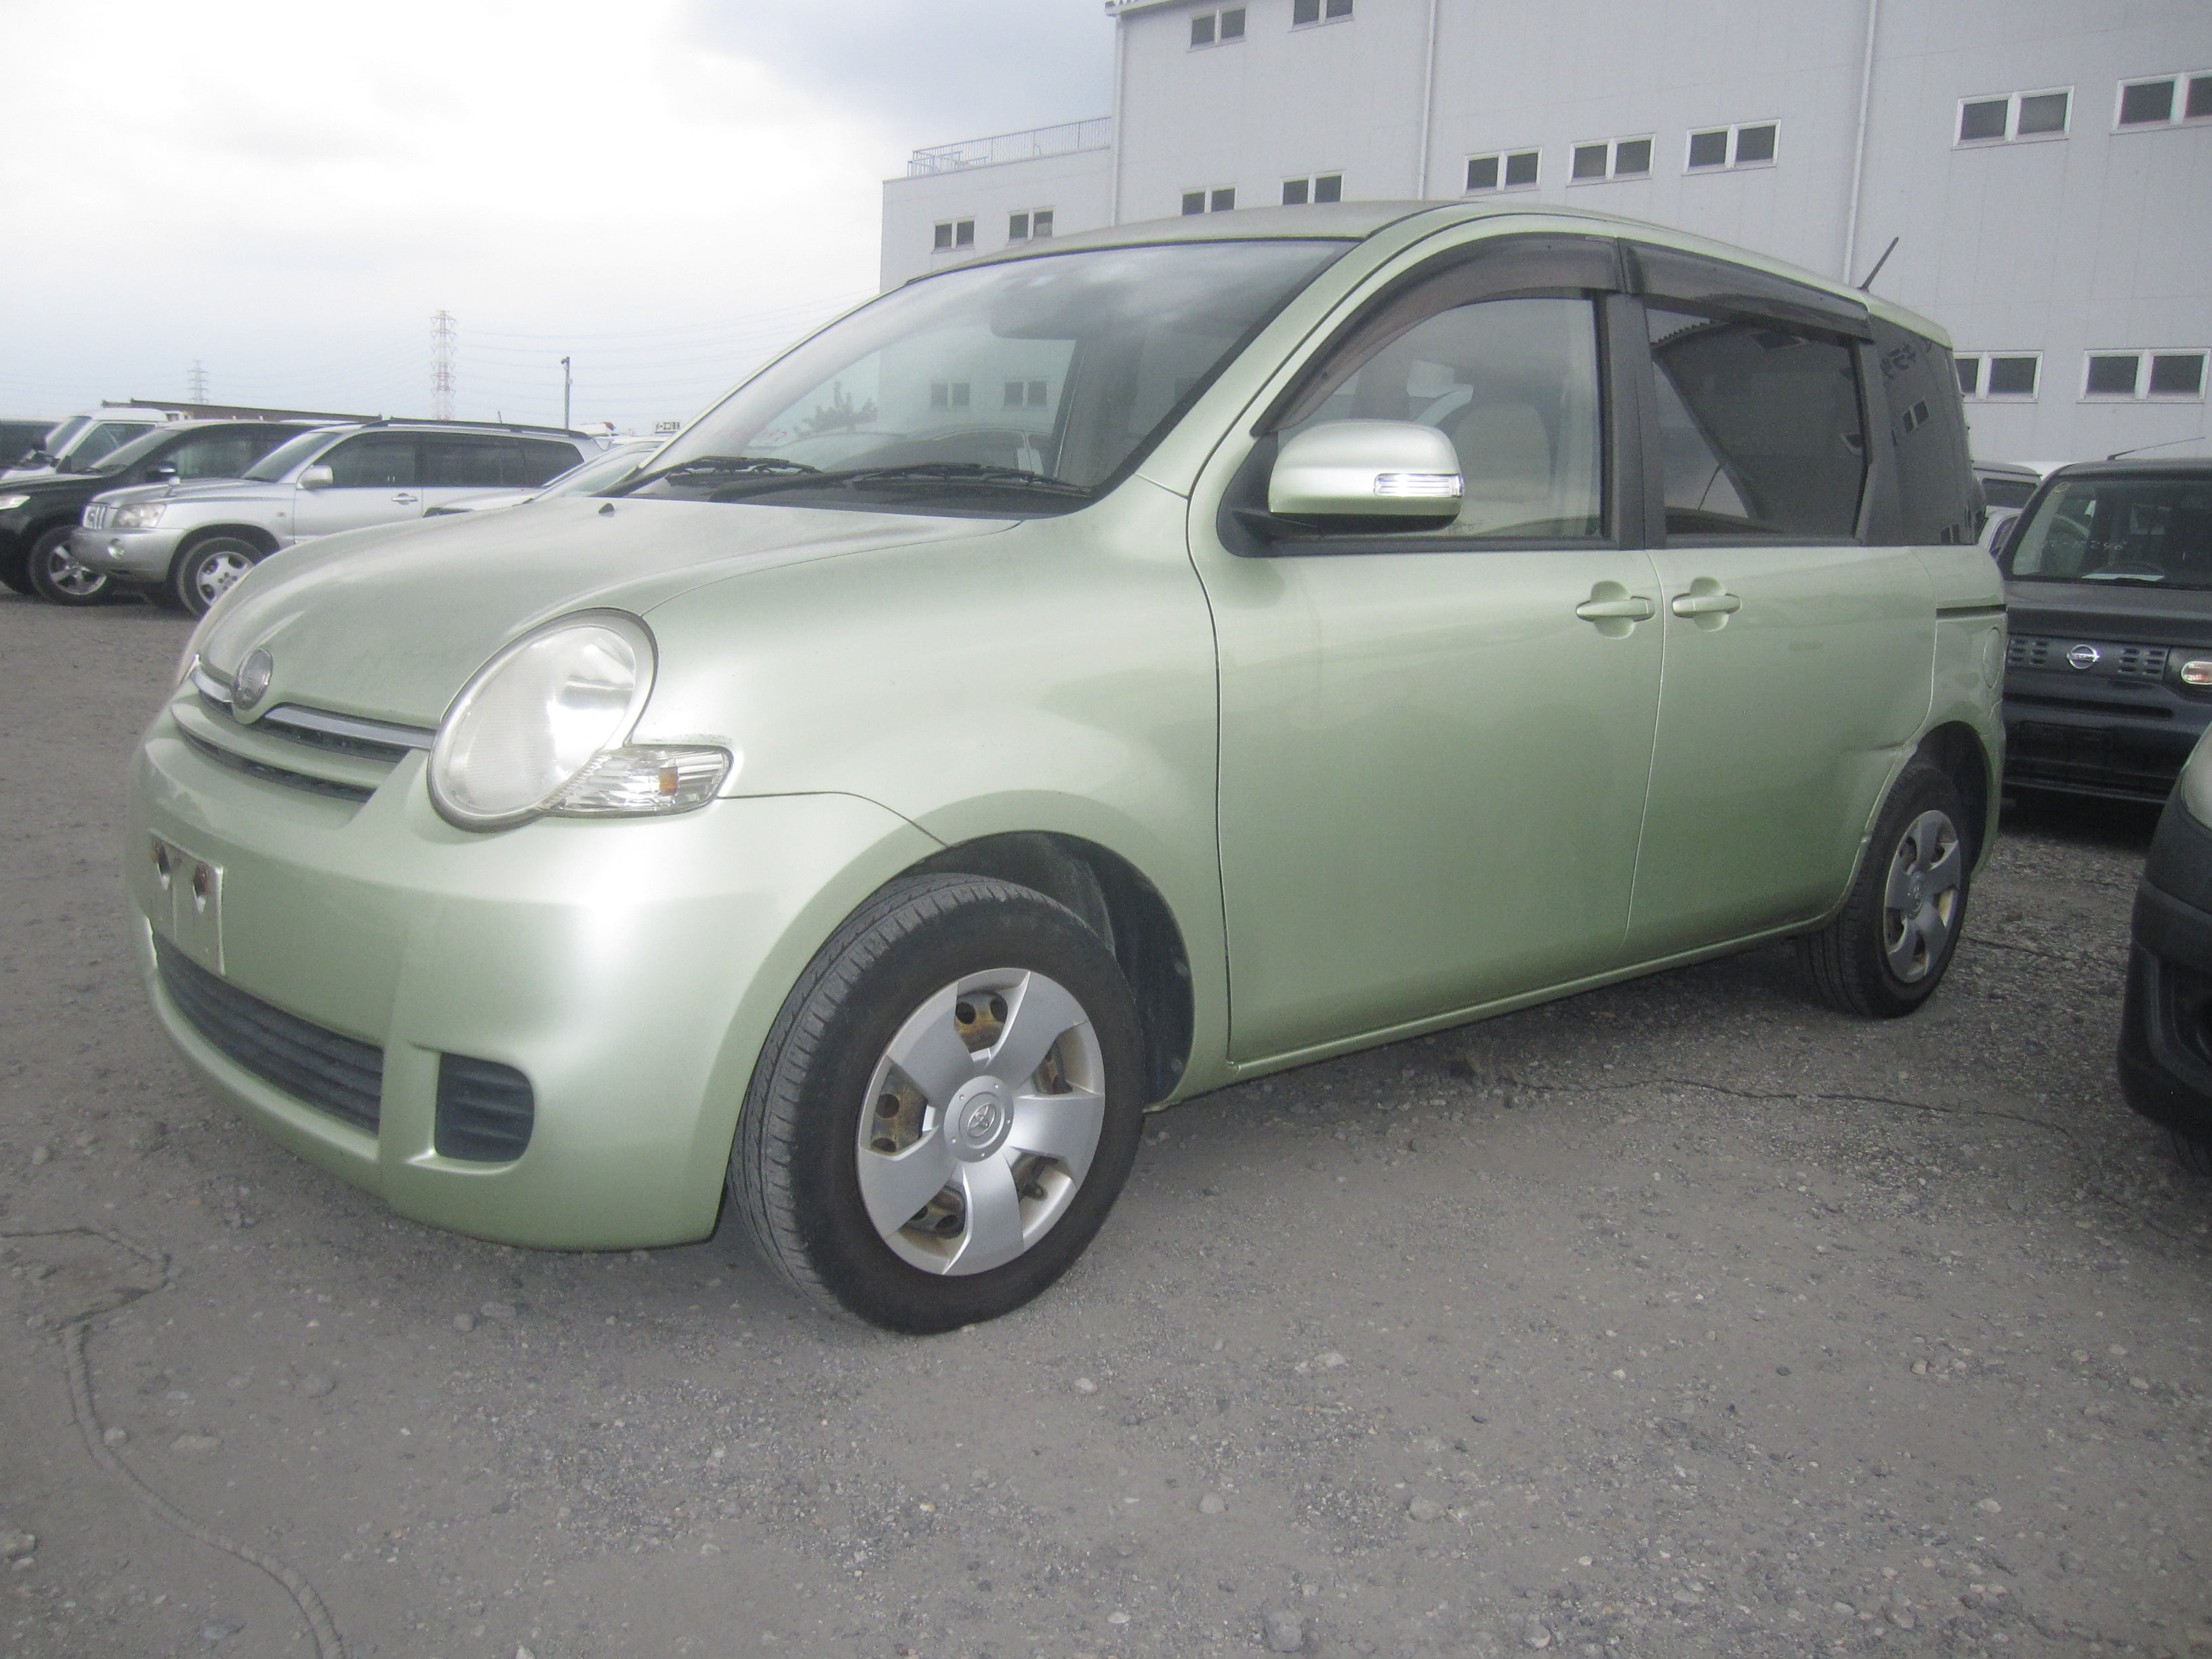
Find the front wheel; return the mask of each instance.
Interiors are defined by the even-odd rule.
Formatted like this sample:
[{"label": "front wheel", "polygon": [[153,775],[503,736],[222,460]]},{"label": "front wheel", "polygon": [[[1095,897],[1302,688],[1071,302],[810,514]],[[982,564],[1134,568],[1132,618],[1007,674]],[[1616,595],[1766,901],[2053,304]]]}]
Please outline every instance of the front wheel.
[{"label": "front wheel", "polygon": [[1844,1011],[1879,1018],[1912,1013],[1931,995],[1948,967],[1963,927],[1970,885],[1972,843],[1965,811],[1956,787],[1942,771],[1922,758],[1906,766],[1889,793],[1846,904],[1828,927],[1798,939],[1799,952],[1822,1000]]},{"label": "front wheel", "polygon": [[202,616],[264,556],[264,550],[240,536],[216,535],[193,544],[179,556],[170,574],[168,587],[179,607],[192,617]]},{"label": "front wheel", "polygon": [[27,573],[36,593],[52,603],[68,607],[100,604],[110,597],[114,586],[108,574],[90,568],[75,557],[70,546],[74,526],[64,526],[50,528],[35,540],[27,562]]},{"label": "front wheel", "polygon": [[1140,1046],[1131,993],[1104,941],[1073,913],[1035,890],[985,878],[948,874],[902,879],[878,893],[825,944],[789,996],[764,1045],[740,1119],[729,1180],[733,1206],[761,1254],[801,1291],[833,1310],[895,1331],[933,1334],[1006,1314],[1038,1295],[1075,1261],[1101,1226],[1133,1162],[1142,1117]]}]

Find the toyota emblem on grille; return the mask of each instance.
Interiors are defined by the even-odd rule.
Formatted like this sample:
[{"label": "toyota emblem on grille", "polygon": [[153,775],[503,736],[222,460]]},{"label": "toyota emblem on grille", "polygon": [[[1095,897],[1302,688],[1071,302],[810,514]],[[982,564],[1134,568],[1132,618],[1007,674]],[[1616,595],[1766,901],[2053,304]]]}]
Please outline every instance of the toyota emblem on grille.
[{"label": "toyota emblem on grille", "polygon": [[266,648],[257,648],[247,655],[240,665],[234,683],[234,706],[241,710],[249,710],[258,703],[267,691],[273,670],[273,659]]},{"label": "toyota emblem on grille", "polygon": [[2067,660],[2072,667],[2078,671],[2086,672],[2094,667],[2101,659],[2101,653],[2095,645],[2082,643],[2073,646],[2067,653]]}]

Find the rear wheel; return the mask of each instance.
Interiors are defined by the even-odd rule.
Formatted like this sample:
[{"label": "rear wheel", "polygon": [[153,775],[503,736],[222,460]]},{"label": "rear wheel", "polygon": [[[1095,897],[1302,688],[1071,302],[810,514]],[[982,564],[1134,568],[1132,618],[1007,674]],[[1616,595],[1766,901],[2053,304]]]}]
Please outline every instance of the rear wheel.
[{"label": "rear wheel", "polygon": [[1970,884],[1972,848],[1966,816],[1957,789],[1947,775],[1925,759],[1916,758],[1901,772],[1885,804],[1844,909],[1826,928],[1798,939],[1799,952],[1821,998],[1845,1012],[1890,1018],[1914,1012],[1931,995],[1948,967],[1963,927]]},{"label": "rear wheel", "polygon": [[191,616],[201,616],[264,556],[264,550],[241,536],[218,533],[193,544],[179,554],[171,571],[168,587],[178,605]]},{"label": "rear wheel", "polygon": [[995,879],[952,874],[903,879],[879,893],[825,944],[791,994],[764,1046],[739,1123],[730,1178],[732,1205],[760,1252],[801,1291],[831,1309],[892,1330],[926,1334],[998,1316],[1037,1296],[1076,1260],[1102,1224],[1133,1162],[1142,1116],[1140,1050],[1132,995],[1103,940],[1074,914],[1038,892]]},{"label": "rear wheel", "polygon": [[34,591],[50,602],[68,607],[101,604],[113,594],[113,585],[107,573],[94,570],[76,559],[70,547],[75,526],[63,526],[50,528],[34,541],[27,568]]}]

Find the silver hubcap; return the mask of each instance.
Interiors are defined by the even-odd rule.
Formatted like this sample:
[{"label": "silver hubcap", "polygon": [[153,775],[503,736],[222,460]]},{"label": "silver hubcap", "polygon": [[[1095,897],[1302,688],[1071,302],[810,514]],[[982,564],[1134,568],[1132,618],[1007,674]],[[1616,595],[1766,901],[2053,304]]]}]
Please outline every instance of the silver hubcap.
[{"label": "silver hubcap", "polygon": [[251,568],[252,561],[241,553],[226,550],[206,556],[199,561],[191,578],[191,586],[204,605],[210,605]]},{"label": "silver hubcap", "polygon": [[1920,814],[1906,830],[1893,854],[1884,901],[1884,949],[1892,971],[1902,983],[1920,981],[1941,958],[1958,921],[1958,907],[1964,872],[1963,855],[1956,827],[1945,812],[1931,811]]},{"label": "silver hubcap", "polygon": [[858,1174],[862,1202],[880,1237],[905,1262],[946,1276],[981,1273],[1015,1259],[1034,1245],[1065,1213],[1089,1170],[1103,1126],[1105,1084],[1100,1044],[1083,1008],[1063,986],[1038,972],[1005,968],[966,976],[934,994],[907,1019],[880,1056],[859,1116]]},{"label": "silver hubcap", "polygon": [[76,560],[64,545],[49,548],[45,556],[46,576],[54,587],[74,597],[89,597],[99,592],[108,580],[105,573],[96,572]]}]

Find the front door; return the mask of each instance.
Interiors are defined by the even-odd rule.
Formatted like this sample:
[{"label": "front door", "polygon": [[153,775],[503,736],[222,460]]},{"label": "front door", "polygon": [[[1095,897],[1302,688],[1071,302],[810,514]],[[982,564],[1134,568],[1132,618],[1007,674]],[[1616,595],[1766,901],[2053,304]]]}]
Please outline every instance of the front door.
[{"label": "front door", "polygon": [[1424,421],[1454,438],[1468,488],[1460,520],[1432,533],[1277,541],[1266,556],[1233,556],[1202,507],[1194,521],[1200,568],[1215,614],[1220,675],[1219,835],[1230,956],[1233,1057],[1248,1060],[1298,1050],[1568,981],[1621,960],[1659,696],[1658,590],[1649,556],[1609,538],[1599,299],[1510,298],[1453,304],[1449,291],[1412,327],[1404,301],[1363,341],[1356,326],[1337,349],[1352,356],[1322,378],[1334,389],[1282,433],[1316,421],[1359,417]]},{"label": "front door", "polygon": [[1864,356],[1850,340],[1792,320],[1676,310],[1658,299],[1649,308],[1656,441],[1666,505],[1665,546],[1654,554],[1666,600],[1664,687],[1630,939],[1643,960],[1820,915],[1841,896],[1875,803],[1930,706],[1934,628],[1932,588],[1912,550],[1862,541],[1869,425],[1860,381]]},{"label": "front door", "polygon": [[327,486],[295,490],[294,534],[304,538],[420,517],[423,510],[416,436],[409,432],[368,432],[351,437],[324,454],[319,460],[331,469],[334,481]]}]

